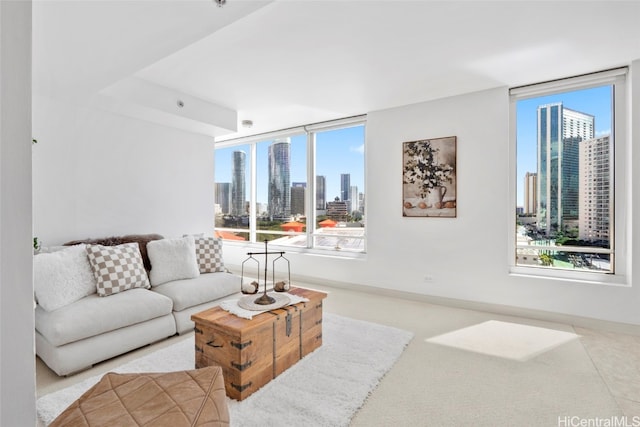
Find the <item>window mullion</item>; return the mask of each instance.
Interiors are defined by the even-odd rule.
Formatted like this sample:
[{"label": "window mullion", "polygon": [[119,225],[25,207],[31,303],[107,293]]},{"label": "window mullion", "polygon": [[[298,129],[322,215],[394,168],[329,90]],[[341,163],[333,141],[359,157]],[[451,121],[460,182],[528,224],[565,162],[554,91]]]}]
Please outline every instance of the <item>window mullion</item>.
[{"label": "window mullion", "polygon": [[250,146],[250,187],[249,218],[249,225],[250,231],[249,242],[257,242],[257,213],[256,215],[257,207],[257,143],[252,143]]},{"label": "window mullion", "polygon": [[[610,177],[612,184],[610,188],[610,195],[612,202],[610,206],[610,216],[613,220],[611,226],[611,245],[616,248],[616,253],[621,254],[627,253],[629,233],[625,232],[631,224],[626,222],[627,218],[629,194],[627,185],[631,164],[627,162],[633,157],[629,153],[630,149],[628,121],[627,89],[625,76],[618,76],[612,93],[614,109],[612,113],[613,124],[612,129],[612,135],[613,143],[610,158],[611,164]],[[614,267],[614,273],[622,275],[628,274],[627,257],[613,254],[611,262]]]},{"label": "window mullion", "polygon": [[307,248],[314,248],[314,243],[313,238],[317,221],[316,204],[316,186],[315,149],[315,132],[307,132],[307,186],[308,190],[306,200],[306,215],[307,219],[306,224]]}]

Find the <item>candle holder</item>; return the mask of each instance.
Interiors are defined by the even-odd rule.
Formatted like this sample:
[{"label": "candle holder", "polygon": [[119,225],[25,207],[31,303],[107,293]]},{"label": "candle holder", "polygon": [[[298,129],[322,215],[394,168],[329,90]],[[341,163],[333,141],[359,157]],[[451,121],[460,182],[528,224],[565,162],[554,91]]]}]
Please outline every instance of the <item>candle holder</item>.
[{"label": "candle holder", "polygon": [[[249,257],[243,261],[242,265],[241,280],[241,290],[243,294],[255,294],[259,292],[260,270],[260,262],[253,255],[264,255],[264,290],[263,295],[253,301],[256,305],[270,305],[275,303],[276,299],[267,294],[268,255],[280,255],[272,262],[272,275],[274,291],[279,292],[284,292],[290,289],[290,261],[284,257],[285,251],[268,252],[268,241],[264,240],[265,248],[264,252],[248,252],[247,254]],[[254,281],[247,285],[244,284],[244,271],[245,263],[253,263],[254,261],[257,265],[258,273],[258,282]],[[276,282],[276,276],[275,272],[276,264],[282,264],[286,261],[287,275],[287,281],[283,280]]]}]

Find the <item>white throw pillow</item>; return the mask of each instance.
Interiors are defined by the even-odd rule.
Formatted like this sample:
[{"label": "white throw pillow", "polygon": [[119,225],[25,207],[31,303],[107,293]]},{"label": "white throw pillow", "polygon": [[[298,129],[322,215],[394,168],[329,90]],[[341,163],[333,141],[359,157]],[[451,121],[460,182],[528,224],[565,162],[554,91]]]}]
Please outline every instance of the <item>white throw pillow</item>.
[{"label": "white throw pillow", "polygon": [[96,283],[86,254],[85,245],[78,245],[69,247],[59,251],[48,253],[41,253],[34,256],[34,290],[39,305],[46,311],[52,311],[72,303],[96,292]]},{"label": "white throw pillow", "polygon": [[187,237],[172,239],[163,239],[151,241],[147,244],[147,252],[151,263],[150,280],[152,286],[156,286],[170,281],[193,278],[199,276],[199,266],[196,258],[195,241],[193,236],[185,236]]}]

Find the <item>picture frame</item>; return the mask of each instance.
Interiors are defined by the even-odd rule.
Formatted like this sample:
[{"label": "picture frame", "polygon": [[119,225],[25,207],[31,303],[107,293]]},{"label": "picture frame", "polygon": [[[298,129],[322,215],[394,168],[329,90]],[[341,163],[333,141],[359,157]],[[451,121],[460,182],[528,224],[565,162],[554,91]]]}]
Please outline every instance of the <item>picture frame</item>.
[{"label": "picture frame", "polygon": [[404,217],[430,217],[453,218],[457,217],[457,136],[444,137],[403,142],[403,183],[402,208]]}]

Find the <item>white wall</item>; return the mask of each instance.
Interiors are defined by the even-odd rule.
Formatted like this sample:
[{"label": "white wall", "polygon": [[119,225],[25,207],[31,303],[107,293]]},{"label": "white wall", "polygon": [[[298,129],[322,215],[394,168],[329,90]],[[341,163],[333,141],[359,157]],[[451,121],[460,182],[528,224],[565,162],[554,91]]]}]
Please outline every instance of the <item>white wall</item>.
[{"label": "white wall", "polygon": [[[367,206],[368,252],[365,259],[340,259],[333,257],[287,254],[292,262],[292,274],[301,276],[389,289],[425,295],[488,303],[640,325],[640,290],[636,287],[620,287],[511,276],[507,266],[509,214],[515,208],[509,205],[509,101],[507,88],[496,89],[387,110],[369,113],[367,127]],[[443,137],[457,135],[457,218],[402,218],[402,142],[428,138]],[[233,265],[245,258],[246,248],[226,244],[224,257]],[[640,108],[640,77],[632,75],[636,111]],[[634,206],[639,205],[640,193],[634,188]],[[635,230],[631,246],[635,246],[640,237]],[[640,129],[639,117],[635,114],[634,129]],[[640,267],[639,260],[635,255],[632,266]],[[432,282],[424,282],[424,276],[432,276]],[[640,160],[638,153],[634,152],[634,160]]]},{"label": "white wall", "polygon": [[1,1],[0,6],[0,328],[0,426],[35,426],[35,364],[32,274],[31,169],[31,1],[9,2]]},{"label": "white wall", "polygon": [[213,233],[213,138],[202,136],[90,108],[83,108],[39,97],[33,101],[33,133],[38,142],[33,149],[33,171],[34,235],[39,237],[45,245],[57,245],[73,239],[95,238],[134,233],[158,233],[168,237],[180,236],[185,233]]}]

